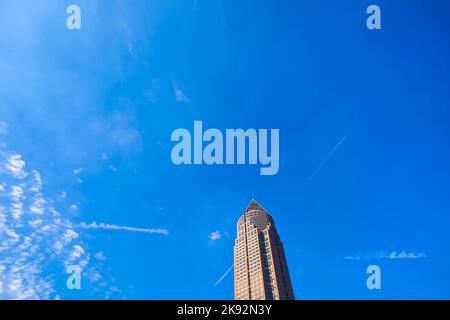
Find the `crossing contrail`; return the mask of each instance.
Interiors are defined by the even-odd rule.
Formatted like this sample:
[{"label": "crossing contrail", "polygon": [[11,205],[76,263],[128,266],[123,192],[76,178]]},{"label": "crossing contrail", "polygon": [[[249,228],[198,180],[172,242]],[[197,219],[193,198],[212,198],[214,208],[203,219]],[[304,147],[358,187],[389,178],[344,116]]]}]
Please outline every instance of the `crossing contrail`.
[{"label": "crossing contrail", "polygon": [[348,131],[340,140],[329,153],[326,157],[319,165],[309,177],[304,184],[304,186],[302,187],[306,187],[309,183],[320,170],[331,157],[340,146],[345,140],[350,133],[350,131]]},{"label": "crossing contrail", "polygon": [[214,287],[215,287],[222,282],[225,277],[230,273],[234,266],[235,265],[231,265],[225,273],[218,279],[214,285]]}]

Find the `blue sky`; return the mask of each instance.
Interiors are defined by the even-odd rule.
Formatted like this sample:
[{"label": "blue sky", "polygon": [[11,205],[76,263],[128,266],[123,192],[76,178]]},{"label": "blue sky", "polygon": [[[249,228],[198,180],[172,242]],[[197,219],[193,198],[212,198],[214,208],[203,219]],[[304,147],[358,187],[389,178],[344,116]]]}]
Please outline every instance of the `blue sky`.
[{"label": "blue sky", "polygon": [[[214,285],[232,263],[237,220],[253,197],[272,214],[285,247],[296,299],[415,299],[450,298],[450,212],[449,91],[450,81],[448,1],[376,1],[382,11],[382,30],[369,31],[366,27],[368,1],[134,1],[46,1],[2,0],[0,6],[0,298],[165,299],[233,299],[233,273]],[[178,128],[192,129],[194,119],[203,121],[204,128],[280,128],[280,172],[273,176],[260,176],[258,166],[175,166],[171,161],[171,132]],[[65,267],[71,263],[83,266],[82,290],[67,290]],[[68,30],[65,25],[67,5],[78,3],[82,13],[82,30]],[[382,267],[382,290],[367,290],[365,269],[373,263]]]}]

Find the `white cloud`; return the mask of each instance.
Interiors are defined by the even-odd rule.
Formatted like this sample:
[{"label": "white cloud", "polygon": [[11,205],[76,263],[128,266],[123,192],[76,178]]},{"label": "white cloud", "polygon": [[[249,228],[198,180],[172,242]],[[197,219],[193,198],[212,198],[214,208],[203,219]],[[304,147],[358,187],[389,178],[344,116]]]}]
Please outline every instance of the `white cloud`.
[{"label": "white cloud", "polygon": [[[54,286],[55,276],[52,271],[54,264],[58,264],[62,267],[69,263],[76,263],[84,270],[89,263],[88,245],[82,242],[78,233],[73,230],[73,225],[60,213],[52,206],[53,201],[45,196],[42,192],[42,182],[41,175],[36,171],[30,171],[29,175],[24,169],[25,163],[20,155],[0,152],[0,178],[4,191],[8,190],[7,197],[0,198],[0,299],[52,299],[58,296],[55,291]],[[92,267],[96,267],[95,263]]]},{"label": "white cloud", "polygon": [[65,262],[66,267],[70,265],[75,265],[79,266],[81,270],[85,270],[88,265],[90,261],[90,254],[86,252],[84,248],[81,245],[77,244],[72,246],[72,250],[69,255]]},{"label": "white cloud", "polygon": [[10,209],[11,215],[15,220],[16,220],[20,219],[23,214],[23,203],[22,201],[24,197],[23,196],[23,190],[22,186],[14,185],[10,187],[11,190],[9,194],[10,202],[11,200],[9,211]]},{"label": "white cloud", "polygon": [[31,213],[37,214],[41,215],[44,214],[45,206],[46,202],[41,193],[36,198],[33,203],[30,207],[29,209]]},{"label": "white cloud", "polygon": [[221,239],[222,238],[222,234],[218,231],[213,231],[215,232],[211,232],[208,237],[212,242],[213,240],[213,242]]},{"label": "white cloud", "polygon": [[[87,277],[86,285],[94,285],[99,290],[103,290],[109,296],[120,291],[114,285],[114,279],[104,279],[98,270],[104,270],[103,263],[105,257],[103,252],[99,252],[91,259],[89,245],[85,241],[86,237],[78,229],[102,229],[161,234],[166,235],[170,232],[165,229],[151,229],[120,226],[101,223],[77,226],[70,221],[71,215],[67,213],[61,213],[55,209],[53,199],[45,195],[42,185],[43,178],[37,170],[26,171],[25,162],[20,154],[15,154],[0,150],[0,291],[0,299],[49,299],[64,298],[66,291],[57,292],[55,282],[58,276],[54,273],[55,269],[63,270],[69,265],[75,264],[81,267],[83,274]],[[60,196],[64,198],[68,195],[64,191]]]},{"label": "white cloud", "polygon": [[175,80],[172,81],[175,97],[177,102],[185,103],[190,102],[190,100],[178,86]]},{"label": "white cloud", "polygon": [[70,258],[74,260],[78,259],[83,256],[85,252],[83,248],[79,245],[75,245],[74,244],[72,253],[70,257]]},{"label": "white cloud", "polygon": [[5,168],[14,178],[21,179],[26,178],[27,174],[24,170],[25,163],[26,162],[21,159],[21,155],[17,154],[12,154],[6,159]]},{"label": "white cloud", "polygon": [[41,191],[42,187],[42,179],[40,173],[36,170],[32,170],[32,174],[35,180],[35,183],[30,187],[30,191],[37,193]]},{"label": "white cloud", "polygon": [[42,224],[43,220],[41,219],[35,219],[37,220],[32,220],[27,223],[34,228],[36,228],[40,225]]},{"label": "white cloud", "polygon": [[13,230],[10,229],[5,231],[6,235],[11,238],[14,242],[18,242],[20,238],[20,236]]},{"label": "white cloud", "polygon": [[73,230],[71,229],[67,229],[62,238],[63,242],[66,244],[70,243],[73,240],[79,237],[79,234]]},{"label": "white cloud", "polygon": [[11,186],[11,190],[9,194],[10,197],[12,201],[16,202],[20,202],[22,200],[23,194],[23,190],[21,186]]},{"label": "white cloud", "polygon": [[96,253],[95,253],[94,257],[98,260],[106,260],[106,257],[103,251],[101,251]]},{"label": "white cloud", "polygon": [[12,203],[10,209],[11,214],[14,219],[16,220],[20,219],[23,214],[23,204],[21,203]]}]

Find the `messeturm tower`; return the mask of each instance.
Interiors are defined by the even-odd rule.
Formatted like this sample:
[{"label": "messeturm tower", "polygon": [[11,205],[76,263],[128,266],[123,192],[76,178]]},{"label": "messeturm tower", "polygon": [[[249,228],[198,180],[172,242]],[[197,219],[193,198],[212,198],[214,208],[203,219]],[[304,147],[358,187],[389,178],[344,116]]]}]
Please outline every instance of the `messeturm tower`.
[{"label": "messeturm tower", "polygon": [[252,200],[245,212],[239,219],[237,225],[237,237],[235,241],[234,252],[234,294],[236,300],[295,300],[286,260],[284,249],[282,243],[275,227],[273,218],[254,200]]}]

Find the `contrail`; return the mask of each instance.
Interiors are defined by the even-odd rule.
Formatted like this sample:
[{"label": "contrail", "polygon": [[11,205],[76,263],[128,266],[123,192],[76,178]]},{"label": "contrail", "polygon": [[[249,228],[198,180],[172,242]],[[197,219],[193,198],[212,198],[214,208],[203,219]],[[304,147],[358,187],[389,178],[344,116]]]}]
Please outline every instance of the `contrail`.
[{"label": "contrail", "polygon": [[214,287],[215,287],[222,282],[225,277],[230,273],[234,266],[235,265],[231,265],[228,269],[217,281],[214,285]]},{"label": "contrail", "polygon": [[350,133],[350,131],[348,131],[340,140],[334,147],[327,156],[319,165],[311,175],[305,182],[303,187],[306,187],[313,178],[320,170],[331,157],[334,153],[340,146],[345,140]]},{"label": "contrail", "polygon": [[76,226],[77,227],[85,229],[96,229],[115,230],[119,230],[131,232],[150,233],[155,233],[159,234],[168,235],[169,233],[170,232],[166,229],[152,229],[140,228],[124,226],[120,226],[111,224],[99,223],[94,222],[90,224],[87,224],[83,222],[82,223]]},{"label": "contrail", "polygon": [[349,255],[344,257],[345,260],[360,260],[365,259],[363,260],[387,259],[391,260],[396,259],[418,259],[427,258],[427,255],[423,252],[411,252],[403,251],[399,252],[395,251],[389,252],[390,251],[386,251],[382,252],[379,252],[374,254],[370,254],[365,256],[356,255],[358,256]]}]

